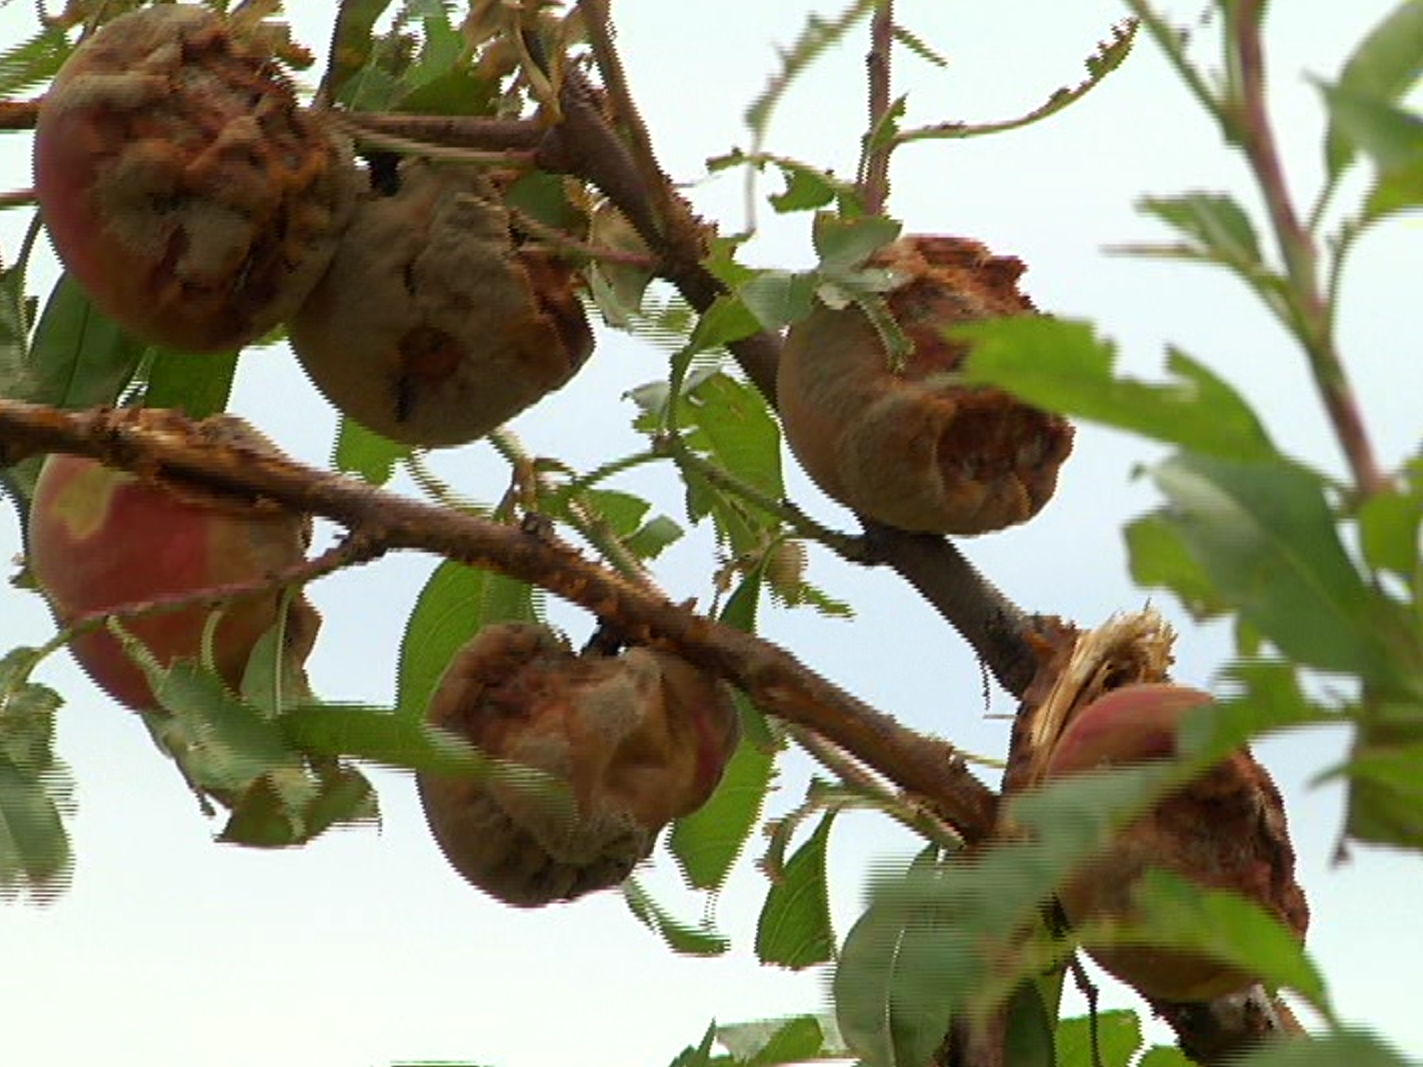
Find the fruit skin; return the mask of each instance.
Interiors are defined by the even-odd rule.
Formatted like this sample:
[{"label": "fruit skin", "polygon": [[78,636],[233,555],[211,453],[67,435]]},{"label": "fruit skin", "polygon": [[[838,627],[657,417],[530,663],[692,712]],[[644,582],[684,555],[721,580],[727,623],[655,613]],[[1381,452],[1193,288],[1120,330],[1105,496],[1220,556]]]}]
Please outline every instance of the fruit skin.
[{"label": "fruit skin", "polygon": [[126,329],[149,342],[189,352],[231,351],[262,336],[292,314],[328,265],[360,183],[347,149],[329,134],[319,114],[299,110],[294,92],[270,60],[243,44],[219,17],[199,7],[177,4],[144,9],[117,17],[78,47],[55,79],[39,108],[34,149],[35,188],[44,222],[60,258],[98,307]]},{"label": "fruit skin", "polygon": [[401,166],[394,195],[368,194],[359,204],[329,270],[289,325],[291,343],[310,379],[334,406],[371,430],[398,442],[430,447],[459,445],[483,436],[568,381],[592,352],[593,337],[574,289],[572,271],[551,257],[513,245],[509,217],[494,183],[477,168],[438,167],[410,159]]},{"label": "fruit skin", "polygon": [[[309,523],[301,516],[283,512],[245,512],[153,483],[85,457],[56,454],[45,460],[30,511],[27,553],[29,566],[62,624],[107,609],[234,583],[253,582],[304,560]],[[232,599],[217,626],[213,642],[214,664],[230,688],[238,691],[253,647],[277,621],[283,591],[269,589]],[[114,699],[137,711],[157,707],[145,676],[112,634],[101,630],[77,635],[69,646],[83,669]],[[145,643],[159,663],[200,658],[203,632],[213,603],[198,603],[175,611],[121,620],[126,629]],[[294,598],[287,624],[288,654],[299,664],[311,649],[320,623],[318,613],[301,597]],[[225,432],[246,436],[245,427],[225,426]]]},{"label": "fruit skin", "polygon": [[[1169,796],[1118,834],[1107,851],[1092,859],[1059,891],[1058,900],[1074,926],[1095,918],[1130,919],[1134,889],[1148,868],[1162,868],[1208,889],[1232,890],[1254,901],[1303,938],[1308,925],[1308,905],[1294,877],[1294,856],[1280,795],[1265,769],[1243,748]],[[1047,778],[1061,777],[1095,769],[1169,758],[1175,753],[1175,731],[1186,712],[1211,700],[1207,692],[1166,683],[1128,685],[1111,691],[1079,710],[1070,720],[1048,758]],[[1205,1001],[1249,988],[1256,978],[1210,958],[1164,948],[1115,946],[1089,949],[1099,964],[1149,997],[1172,1002]]]},{"label": "fruit skin", "polygon": [[878,251],[867,265],[889,269],[909,280],[885,296],[889,310],[914,347],[897,371],[864,311],[854,304],[838,310],[821,304],[789,330],[778,368],[777,397],[787,441],[803,468],[826,494],[872,520],[916,532],[979,534],[1025,521],[1038,512],[1055,490],[1058,469],[1071,451],[1072,428],[1065,420],[1022,403],[999,389],[964,386],[944,379],[966,358],[967,346],[942,338],[945,327],[987,318],[1035,313],[1034,305],[1016,287],[1024,265],[1011,257],[995,257],[978,242],[956,237],[908,236]]},{"label": "fruit skin", "polygon": [[651,850],[662,827],[707,803],[738,741],[738,718],[726,686],[671,653],[637,646],[618,656],[576,655],[546,628],[524,623],[502,623],[483,628],[452,660],[427,711],[428,722],[468,740],[488,756],[541,770],[567,784],[577,812],[539,793],[500,781],[419,772],[417,782],[427,822],[446,859],[470,883],[507,903],[531,908],[619,884]]}]

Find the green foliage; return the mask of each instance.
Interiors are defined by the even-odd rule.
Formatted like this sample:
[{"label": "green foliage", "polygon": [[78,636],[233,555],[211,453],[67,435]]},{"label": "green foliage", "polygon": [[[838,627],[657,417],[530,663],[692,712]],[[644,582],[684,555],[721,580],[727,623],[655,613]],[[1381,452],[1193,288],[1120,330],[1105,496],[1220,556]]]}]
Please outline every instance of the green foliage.
[{"label": "green foliage", "polygon": [[0,898],[11,898],[26,889],[35,900],[47,900],[65,890],[74,861],[63,817],[71,812],[71,783],[65,766],[54,756],[54,719],[63,700],[52,689],[29,681],[29,673],[36,661],[35,649],[18,648],[0,658]]},{"label": "green foliage", "polygon": [[[1057,1024],[1056,1035],[1057,1067],[1127,1067],[1142,1045],[1140,1018],[1130,1010],[1103,1011],[1095,1016],[1063,1019]],[[1099,1059],[1094,1062],[1094,1046]]]},{"label": "green foliage", "polygon": [[837,812],[833,809],[825,813],[812,835],[785,863],[766,897],[757,926],[756,955],[762,962],[797,969],[832,961],[835,949],[834,933],[830,914],[826,859],[830,830]]}]

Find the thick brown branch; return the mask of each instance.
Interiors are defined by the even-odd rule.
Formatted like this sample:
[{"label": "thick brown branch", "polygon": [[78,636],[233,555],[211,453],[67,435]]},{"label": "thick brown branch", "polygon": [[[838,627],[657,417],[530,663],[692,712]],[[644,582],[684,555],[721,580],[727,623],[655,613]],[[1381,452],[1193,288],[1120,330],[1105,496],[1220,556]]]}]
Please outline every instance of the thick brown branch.
[{"label": "thick brown branch", "polygon": [[663,644],[739,686],[762,710],[825,736],[908,791],[923,796],[970,842],[982,841],[994,824],[996,801],[991,791],[973,777],[950,743],[920,735],[826,681],[776,645],[702,617],[584,559],[578,552],[514,528],[386,493],[346,477],[308,468],[291,461],[215,443],[195,431],[195,424],[177,414],[164,418],[128,410],[67,411],[0,399],[0,468],[39,452],[61,451],[89,455],[115,466],[182,481],[327,517],[347,527],[369,554],[398,549],[418,549],[538,585],[608,621],[632,641]]}]

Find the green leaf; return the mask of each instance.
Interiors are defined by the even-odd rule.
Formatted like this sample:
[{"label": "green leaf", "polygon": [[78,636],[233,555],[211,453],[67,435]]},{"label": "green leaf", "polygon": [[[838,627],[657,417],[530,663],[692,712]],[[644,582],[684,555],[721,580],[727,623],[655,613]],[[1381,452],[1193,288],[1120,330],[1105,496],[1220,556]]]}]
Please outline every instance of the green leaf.
[{"label": "green leaf", "polygon": [[491,770],[490,761],[467,743],[418,719],[399,714],[391,709],[339,704],[305,704],[292,709],[277,721],[290,745],[313,755],[356,758],[398,768],[455,775],[477,776]]},{"label": "green leaf", "polygon": [[779,428],[764,399],[754,387],[720,373],[710,376],[692,391],[691,399],[697,410],[697,425],[704,435],[698,442],[709,456],[731,475],[776,499],[785,494],[782,476]]},{"label": "green leaf", "polygon": [[26,890],[38,901],[53,899],[67,889],[74,864],[63,815],[72,815],[72,783],[67,768],[54,757],[55,715],[62,702],[56,691],[28,680],[35,658],[35,649],[16,648],[0,659],[0,899],[9,899]]},{"label": "green leaf", "polygon": [[784,1019],[769,1019],[748,1023],[718,1025],[717,1042],[730,1051],[731,1061],[739,1067],[779,1067],[840,1055],[844,1051],[827,1038],[827,1030],[833,1030],[833,1020],[812,1015],[802,1015]]},{"label": "green leaf", "polygon": [[[1418,1067],[1417,1061],[1406,1059],[1371,1034],[1359,1032],[1336,1031],[1329,1033],[1312,1035],[1308,1041],[1270,1042],[1234,1062],[1237,1067],[1373,1067]],[[1170,1062],[1164,1060],[1152,1063],[1149,1067],[1172,1067]]]},{"label": "green leaf", "polygon": [[10,98],[28,89],[48,81],[56,75],[74,48],[63,29],[56,27],[42,31],[0,56],[0,98]]},{"label": "green leaf", "polygon": [[962,372],[967,383],[998,385],[1039,406],[1068,415],[1085,418],[1204,453],[1244,459],[1264,459],[1276,454],[1265,428],[1252,409],[1229,385],[1180,351],[1171,350],[1166,367],[1178,380],[1161,386],[1114,376],[1115,345],[1094,336],[1092,324],[1039,316],[1021,316],[955,327],[949,336],[974,344]]},{"label": "green leaf", "polygon": [[390,4],[390,0],[347,0],[339,6],[326,79],[332,98],[351,104],[360,96],[357,74],[371,62],[373,57],[372,38],[374,27]]},{"label": "green leaf", "polygon": [[1235,462],[1203,455],[1181,454],[1156,467],[1151,474],[1173,505],[1166,515],[1223,599],[1233,604],[1244,618],[1289,657],[1322,669],[1387,681],[1393,676],[1379,631],[1381,619],[1375,592],[1366,585],[1343,548],[1319,476],[1287,462]]},{"label": "green leaf", "polygon": [[384,486],[393,475],[396,464],[411,453],[411,447],[390,440],[366,428],[354,420],[344,416],[340,420],[337,439],[333,451],[332,464],[339,472],[356,475],[374,486]]},{"label": "green leaf", "polygon": [[730,949],[730,942],[705,920],[693,927],[675,919],[648,894],[634,875],[628,878],[621,886],[625,902],[634,916],[650,929],[659,934],[673,951],[682,954],[698,956],[717,956],[725,954]]},{"label": "green leaf", "polygon": [[32,374],[30,393],[18,398],[64,408],[82,408],[114,404],[132,376],[148,346],[123,332],[115,323],[93,306],[79,285],[67,273],[59,279],[46,304],[36,328],[30,355]]},{"label": "green leaf", "polygon": [[1196,1067],[1195,1061],[1190,1060],[1177,1048],[1173,1046],[1158,1046],[1147,1050],[1137,1067]]},{"label": "green leaf", "polygon": [[1025,981],[1018,985],[1008,1003],[1004,1061],[1014,1067],[1058,1067],[1055,1049],[1053,1018],[1048,1012],[1035,982]]},{"label": "green leaf", "polygon": [[1271,988],[1292,988],[1329,1019],[1332,1015],[1322,977],[1305,953],[1303,945],[1286,926],[1255,903],[1235,893],[1204,888],[1166,870],[1148,870],[1132,896],[1137,913],[1131,925],[1123,924],[1110,937],[1098,938],[1085,929],[1083,939],[1086,944],[1144,944],[1169,947],[1215,958],[1256,976]]},{"label": "green leaf", "polygon": [[33,390],[28,363],[28,317],[26,310],[24,287],[25,275],[20,269],[12,268],[0,270],[0,397],[22,398],[30,395]]},{"label": "green leaf", "polygon": [[806,317],[811,312],[817,279],[812,274],[767,270],[758,273],[738,289],[738,293],[743,303],[756,318],[762,328],[775,331]]},{"label": "green leaf", "polygon": [[[1366,35],[1344,64],[1336,88],[1346,94],[1386,101],[1399,101],[1423,74],[1423,5],[1414,0],[1404,0]],[[1332,118],[1325,145],[1326,167],[1331,180],[1337,179],[1354,159],[1356,140]]]},{"label": "green leaf", "polygon": [[1214,582],[1193,556],[1185,540],[1168,516],[1158,512],[1141,517],[1124,528],[1132,580],[1142,587],[1167,589],[1176,595],[1194,620],[1203,621],[1225,614],[1229,606],[1218,594]]},{"label": "green leaf", "polygon": [[758,921],[756,950],[759,961],[798,970],[833,960],[835,941],[829,906],[826,861],[830,830],[837,812],[831,809],[824,815],[811,836],[786,862],[780,881],[773,885],[768,893]]},{"label": "green leaf", "polygon": [[841,184],[823,172],[807,166],[794,166],[787,161],[780,164],[787,188],[781,193],[772,195],[767,199],[778,213],[786,213],[817,209],[827,206],[836,200]]},{"label": "green leaf", "polygon": [[1212,260],[1241,269],[1249,269],[1258,266],[1261,260],[1258,238],[1248,214],[1228,195],[1196,193],[1174,198],[1145,197],[1137,203],[1139,210],[1160,219],[1186,236],[1196,250]]},{"label": "green leaf", "polygon": [[1379,173],[1366,204],[1366,218],[1373,220],[1423,203],[1423,119],[1381,99],[1320,84],[1334,127],[1349,137],[1355,145],[1373,158]]},{"label": "green leaf", "polygon": [[774,772],[774,756],[744,737],[728,763],[718,788],[704,806],[674,823],[668,844],[687,881],[695,888],[712,891],[721,887],[758,822]]},{"label": "green leaf", "polygon": [[238,352],[209,355],[200,355],[157,349],[153,353],[148,370],[143,402],[144,406],[179,409],[195,420],[226,410],[239,356]]},{"label": "green leaf", "polygon": [[670,1067],[710,1067],[711,1061],[711,1051],[716,1033],[716,1025],[714,1020],[709,1026],[699,1046],[695,1048],[688,1047],[671,1061]]},{"label": "green leaf", "polygon": [[828,212],[820,212],[815,217],[812,235],[815,249],[820,258],[820,272],[833,277],[859,268],[875,251],[895,240],[902,230],[902,223],[876,214],[847,220]]},{"label": "green leaf", "polygon": [[508,621],[539,622],[533,590],[527,584],[447,560],[438,566],[420,593],[402,636],[397,679],[397,709],[400,714],[423,719],[427,704],[451,659],[481,628],[492,623]]},{"label": "green leaf", "polygon": [[[1056,1029],[1057,1067],[1126,1067],[1142,1044],[1141,1023],[1136,1012],[1127,1010],[1099,1012],[1095,1017],[1078,1017],[1061,1020]],[[1095,1028],[1096,1047],[1101,1059],[1095,1064],[1093,1058]]]},{"label": "green leaf", "polygon": [[1405,492],[1394,489],[1388,489],[1368,497],[1357,513],[1360,536],[1360,545],[1366,562],[1374,569],[1393,573],[1407,582],[1413,582],[1419,570],[1420,525],[1423,521],[1423,495],[1415,491]]}]

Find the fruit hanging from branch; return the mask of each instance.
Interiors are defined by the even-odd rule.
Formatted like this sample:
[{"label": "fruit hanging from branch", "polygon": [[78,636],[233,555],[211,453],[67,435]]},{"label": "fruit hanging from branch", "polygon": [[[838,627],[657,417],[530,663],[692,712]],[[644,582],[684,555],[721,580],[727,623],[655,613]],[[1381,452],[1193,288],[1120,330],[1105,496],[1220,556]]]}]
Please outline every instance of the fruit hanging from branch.
[{"label": "fruit hanging from branch", "polygon": [[[1247,749],[1240,749],[1167,797],[1120,832],[1106,851],[1093,858],[1059,891],[1058,899],[1074,927],[1099,918],[1133,922],[1138,912],[1132,900],[1147,870],[1159,867],[1206,889],[1235,891],[1265,909],[1302,939],[1310,918],[1305,898],[1294,877],[1294,858],[1281,798],[1269,775]],[[1075,711],[1046,757],[1045,777],[1058,778],[1090,771],[1171,758],[1176,753],[1176,732],[1186,712],[1211,701],[1208,693],[1167,683],[1142,683],[1113,688]],[[1154,999],[1177,1002],[1206,1001],[1250,987],[1255,977],[1208,956],[1147,945],[1090,946],[1089,952],[1105,969]]]},{"label": "fruit hanging from branch", "polygon": [[360,202],[328,272],[290,323],[291,343],[310,378],[334,406],[368,428],[396,441],[430,447],[457,445],[477,439],[566,383],[592,353],[593,337],[576,293],[573,271],[551,254],[514,243],[509,214],[493,181],[477,168],[437,166],[411,159],[400,166],[393,194],[372,191]]},{"label": "fruit hanging from branch", "polygon": [[[54,454],[46,460],[36,486],[28,524],[27,562],[62,626],[93,615],[212,591],[212,599],[121,619],[124,628],[143,643],[160,665],[202,657],[205,630],[214,609],[222,612],[211,634],[212,663],[232,690],[238,691],[255,645],[279,620],[287,602],[285,657],[297,669],[313,646],[321,618],[301,595],[289,599],[279,587],[252,588],[304,560],[310,532],[309,518],[275,508],[214,495],[196,488],[146,479],[81,456]],[[144,672],[130,659],[119,639],[104,628],[76,634],[69,645],[75,657],[93,680],[116,700],[138,711],[157,707]],[[270,453],[274,447],[234,415],[220,415],[200,423],[205,434],[229,446]],[[157,420],[171,414],[152,409],[142,417]]]},{"label": "fruit hanging from branch", "polygon": [[508,903],[531,908],[619,884],[651,850],[662,827],[704,805],[717,785],[739,738],[737,714],[725,685],[670,652],[635,646],[616,656],[576,654],[546,628],[521,622],[487,626],[453,658],[428,708],[427,721],[468,741],[491,758],[543,772],[552,786],[501,773],[481,778],[419,773],[418,786],[427,821],[448,862],[473,885]]},{"label": "fruit hanging from branch", "polygon": [[891,269],[904,280],[885,297],[888,310],[914,347],[901,366],[895,366],[869,316],[855,303],[840,309],[818,304],[807,318],[790,327],[779,365],[777,391],[787,441],[803,468],[828,495],[866,517],[888,525],[919,532],[979,534],[1027,521],[1043,507],[1055,490],[1058,470],[1071,451],[1073,430],[1066,420],[1023,403],[1000,389],[967,386],[951,377],[967,355],[967,345],[943,337],[948,327],[987,318],[1034,313],[1033,303],[1016,288],[1024,265],[1015,258],[993,256],[978,242],[956,237],[910,236],[888,245],[871,257],[867,265]]},{"label": "fruit hanging from branch", "polygon": [[34,149],[35,186],[42,216],[60,259],[102,310],[132,333],[155,344],[192,352],[232,350],[259,338],[292,314],[328,265],[358,189],[359,178],[344,147],[328,133],[319,112],[303,111],[276,64],[207,9],[178,4],[150,7],[115,18],[77,48],[50,87],[39,110]]}]

